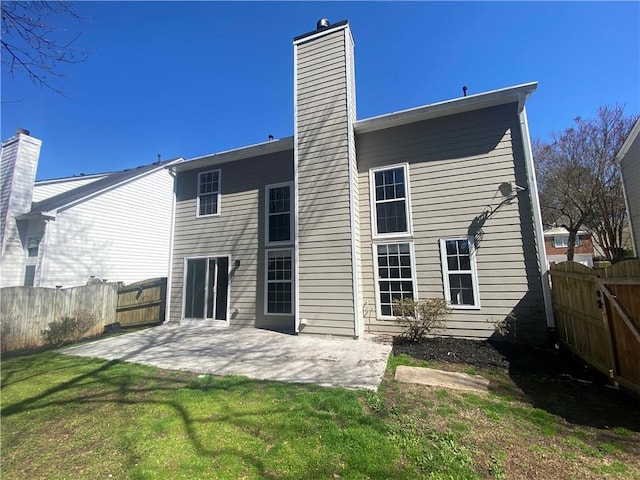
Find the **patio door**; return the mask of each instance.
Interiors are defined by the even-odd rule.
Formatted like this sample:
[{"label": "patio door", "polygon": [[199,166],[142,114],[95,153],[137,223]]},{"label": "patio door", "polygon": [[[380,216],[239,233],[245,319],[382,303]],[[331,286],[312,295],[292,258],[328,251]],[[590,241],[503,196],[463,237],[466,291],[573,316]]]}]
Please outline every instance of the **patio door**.
[{"label": "patio door", "polygon": [[184,298],[184,317],[194,319],[227,320],[227,312],[229,281],[229,257],[211,257],[207,258],[186,259],[186,276]]}]

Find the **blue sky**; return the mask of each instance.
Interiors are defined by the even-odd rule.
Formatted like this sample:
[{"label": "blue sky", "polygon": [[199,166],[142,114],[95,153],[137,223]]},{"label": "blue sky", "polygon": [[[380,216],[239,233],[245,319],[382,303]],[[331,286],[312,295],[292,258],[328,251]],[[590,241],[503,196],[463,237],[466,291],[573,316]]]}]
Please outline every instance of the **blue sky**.
[{"label": "blue sky", "polygon": [[269,133],[279,138],[293,134],[293,37],[314,30],[317,20],[325,16],[332,22],[349,19],[355,43],[357,114],[359,119],[459,97],[465,84],[473,94],[538,80],[540,86],[527,103],[531,136],[545,139],[550,131],[566,129],[576,116],[592,117],[599,105],[625,104],[628,116],[640,114],[640,2],[529,2],[290,2],[80,2],[76,10],[88,20],[73,27],[82,33],[76,47],[92,51],[86,62],[63,67],[68,76],[54,83],[66,93],[66,98],[34,84],[24,76],[10,77],[2,70],[2,139],[10,138],[18,127],[26,128],[43,141],[37,179],[44,179],[124,169],[154,162],[159,152],[164,160],[181,156],[185,159],[268,140]]}]

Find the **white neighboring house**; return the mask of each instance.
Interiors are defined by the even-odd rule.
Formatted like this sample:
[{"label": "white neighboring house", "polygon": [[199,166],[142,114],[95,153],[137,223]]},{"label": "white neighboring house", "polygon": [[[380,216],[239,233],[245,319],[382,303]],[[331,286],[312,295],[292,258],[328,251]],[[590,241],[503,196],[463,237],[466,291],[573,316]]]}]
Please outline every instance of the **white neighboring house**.
[{"label": "white neighboring house", "polygon": [[[554,263],[560,263],[567,260],[568,239],[569,235],[568,230],[562,227],[554,227],[544,231],[545,247],[547,259],[547,264]],[[577,232],[574,253],[574,261],[589,267],[593,267],[594,250],[591,234],[583,229]]]},{"label": "white neighboring house", "polygon": [[630,228],[634,253],[636,257],[640,256],[640,119],[638,119],[617,155],[616,159],[619,163],[621,169],[627,210],[630,224]]},{"label": "white neighboring house", "polygon": [[167,276],[168,271],[174,201],[173,188],[173,177],[167,167],[183,160],[178,159],[161,162],[116,172],[34,182],[41,141],[30,136],[28,131],[20,129],[15,135],[2,143],[0,178],[1,191],[0,200],[0,287],[15,286],[69,287],[86,284],[91,278],[129,283],[154,277]]}]

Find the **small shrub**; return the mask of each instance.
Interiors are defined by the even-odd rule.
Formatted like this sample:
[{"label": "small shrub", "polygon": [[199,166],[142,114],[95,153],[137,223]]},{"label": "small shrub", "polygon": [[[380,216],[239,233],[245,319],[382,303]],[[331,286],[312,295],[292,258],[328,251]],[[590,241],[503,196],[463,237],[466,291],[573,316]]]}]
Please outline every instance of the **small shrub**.
[{"label": "small shrub", "polygon": [[49,323],[47,329],[42,332],[42,336],[47,344],[60,345],[67,342],[80,340],[89,330],[95,326],[98,321],[97,317],[88,311],[82,310],[72,312],[70,315],[63,316],[58,320]]},{"label": "small shrub", "polygon": [[412,298],[402,298],[404,299],[394,301],[394,310],[397,314],[396,323],[403,325],[407,329],[401,334],[411,341],[419,341],[423,339],[433,331],[444,328],[446,320],[446,316],[451,313],[451,309],[445,300],[441,298],[431,298],[423,300],[416,300]]}]

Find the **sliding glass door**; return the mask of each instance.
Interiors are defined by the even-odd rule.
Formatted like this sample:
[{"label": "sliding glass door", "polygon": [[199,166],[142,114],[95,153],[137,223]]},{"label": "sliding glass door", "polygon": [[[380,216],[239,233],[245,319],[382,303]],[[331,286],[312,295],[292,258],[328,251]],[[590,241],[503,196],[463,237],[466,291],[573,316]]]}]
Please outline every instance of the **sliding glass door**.
[{"label": "sliding glass door", "polygon": [[229,280],[228,276],[229,266],[229,257],[211,257],[205,258],[186,259],[186,276],[184,300],[184,318],[227,320],[227,309]]}]

